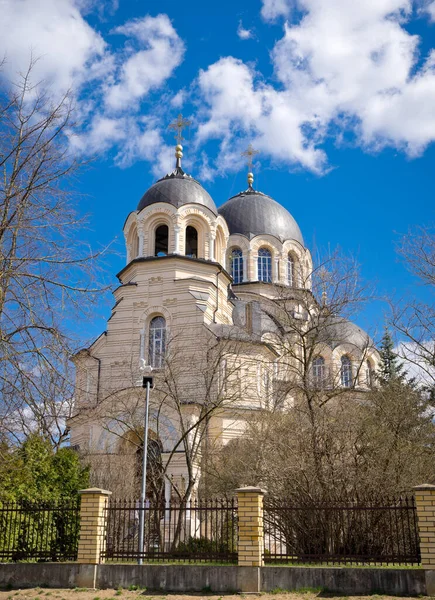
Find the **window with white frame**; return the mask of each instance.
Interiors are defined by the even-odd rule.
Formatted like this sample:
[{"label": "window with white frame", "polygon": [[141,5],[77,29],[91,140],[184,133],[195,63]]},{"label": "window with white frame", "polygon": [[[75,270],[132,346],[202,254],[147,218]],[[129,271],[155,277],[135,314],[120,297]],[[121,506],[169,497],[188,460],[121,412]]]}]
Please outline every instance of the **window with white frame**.
[{"label": "window with white frame", "polygon": [[351,387],[353,382],[352,367],[352,362],[350,358],[346,355],[341,357],[341,383],[343,387]]},{"label": "window with white frame", "polygon": [[260,248],[258,252],[258,280],[261,281],[271,283],[272,281],[272,256],[270,250],[266,248]]},{"label": "window with white frame", "polygon": [[149,364],[154,368],[160,368],[163,366],[166,348],[166,322],[163,316],[156,316],[151,320],[149,328]]},{"label": "window with white frame", "polygon": [[313,360],[312,367],[312,374],[313,382],[316,387],[324,387],[326,371],[325,366],[325,361],[323,357],[319,356]]},{"label": "window with white frame", "polygon": [[295,262],[293,257],[289,252],[287,260],[287,275],[288,285],[293,288],[296,284],[295,279]]},{"label": "window with white frame", "polygon": [[233,279],[233,283],[236,284],[242,283],[243,279],[243,254],[241,248],[234,248],[231,253],[231,272]]}]

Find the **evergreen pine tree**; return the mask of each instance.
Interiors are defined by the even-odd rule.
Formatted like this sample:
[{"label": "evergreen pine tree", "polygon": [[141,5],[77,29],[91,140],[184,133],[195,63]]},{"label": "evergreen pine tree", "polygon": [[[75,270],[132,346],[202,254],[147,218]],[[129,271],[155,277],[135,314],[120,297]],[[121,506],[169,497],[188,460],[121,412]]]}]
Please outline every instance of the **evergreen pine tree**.
[{"label": "evergreen pine tree", "polygon": [[386,385],[391,382],[394,381],[404,382],[406,377],[406,371],[404,371],[404,366],[397,355],[394,351],[394,343],[391,335],[387,327],[385,327],[384,334],[381,341],[379,353],[381,358],[381,362],[378,371],[378,377],[382,385]]}]

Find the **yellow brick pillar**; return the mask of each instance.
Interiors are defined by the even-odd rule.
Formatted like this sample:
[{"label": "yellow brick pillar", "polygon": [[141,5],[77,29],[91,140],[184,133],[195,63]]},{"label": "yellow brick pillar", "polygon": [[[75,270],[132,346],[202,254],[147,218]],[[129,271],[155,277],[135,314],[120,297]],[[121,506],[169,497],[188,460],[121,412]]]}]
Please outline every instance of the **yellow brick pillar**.
[{"label": "yellow brick pillar", "polygon": [[263,520],[263,499],[265,491],[260,488],[254,487],[245,487],[236,490],[238,501],[238,566],[260,567],[264,565],[263,556],[264,547]]},{"label": "yellow brick pillar", "polygon": [[105,561],[101,559],[101,553],[105,547],[105,507],[111,492],[96,488],[91,488],[78,491],[81,496],[80,527],[80,533],[78,551],[78,563],[89,564],[98,564]]},{"label": "yellow brick pillar", "polygon": [[414,487],[417,511],[419,535],[420,540],[421,562],[422,566],[426,571],[426,593],[431,596],[435,594],[435,485],[425,484]]}]

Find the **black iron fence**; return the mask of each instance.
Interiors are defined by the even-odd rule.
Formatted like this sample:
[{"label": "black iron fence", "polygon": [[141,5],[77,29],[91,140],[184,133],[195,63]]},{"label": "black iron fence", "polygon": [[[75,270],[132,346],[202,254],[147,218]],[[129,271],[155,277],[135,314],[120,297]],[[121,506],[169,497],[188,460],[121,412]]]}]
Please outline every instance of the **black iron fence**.
[{"label": "black iron fence", "polygon": [[80,523],[80,503],[79,499],[55,502],[35,503],[26,501],[18,502],[0,502],[0,562],[13,561],[72,561],[77,560],[78,542]]},{"label": "black iron fence", "polygon": [[323,505],[293,506],[284,501],[266,499],[264,511],[264,563],[319,563],[376,564],[420,564],[419,538],[415,503],[413,496],[398,499],[379,501],[365,504],[349,503],[337,505]]},{"label": "black iron fence", "polygon": [[[172,502],[152,505],[148,503],[144,509],[139,508],[139,502],[116,500],[109,501],[106,508],[106,543],[102,558],[114,561],[132,561],[142,558],[147,561],[184,561],[237,563],[237,506],[234,500],[193,500],[187,503]],[[144,547],[139,550],[139,513],[144,510]]]}]

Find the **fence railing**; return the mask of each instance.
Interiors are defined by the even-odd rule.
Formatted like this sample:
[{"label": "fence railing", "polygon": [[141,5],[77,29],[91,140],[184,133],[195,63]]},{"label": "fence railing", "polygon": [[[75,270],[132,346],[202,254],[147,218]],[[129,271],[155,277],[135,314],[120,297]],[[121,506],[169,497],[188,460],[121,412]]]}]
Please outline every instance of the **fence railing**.
[{"label": "fence railing", "polygon": [[[233,500],[193,500],[189,503],[178,503],[173,501],[154,505],[148,503],[144,509],[140,508],[137,501],[110,500],[106,507],[106,540],[105,549],[102,554],[102,559],[117,561],[132,561],[142,558],[151,561],[162,561],[237,562],[237,503]],[[144,548],[139,550],[139,513],[144,510]]]},{"label": "fence railing", "polygon": [[264,563],[317,563],[420,564],[420,556],[418,526],[414,497],[406,497],[401,499],[380,501],[361,505],[357,504],[293,506],[289,502],[266,499],[264,510]]},{"label": "fence railing", "polygon": [[77,560],[78,542],[80,523],[80,499],[75,499],[56,502],[36,503],[24,501],[20,502],[0,502],[0,562],[12,561],[16,562],[21,561],[72,561]]}]

